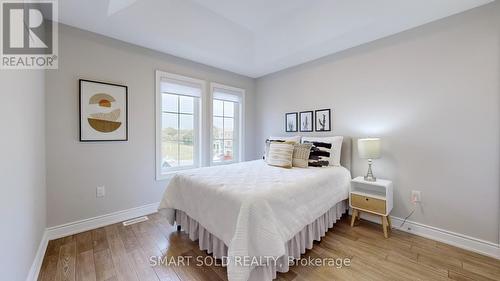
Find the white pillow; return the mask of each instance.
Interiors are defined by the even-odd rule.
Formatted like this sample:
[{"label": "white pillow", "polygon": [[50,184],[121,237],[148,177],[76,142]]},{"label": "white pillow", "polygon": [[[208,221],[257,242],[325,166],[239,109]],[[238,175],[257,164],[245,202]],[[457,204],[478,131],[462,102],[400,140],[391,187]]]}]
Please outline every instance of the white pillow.
[{"label": "white pillow", "polygon": [[341,148],[343,140],[343,136],[334,136],[332,137],[304,137],[302,138],[302,142],[316,142],[331,143],[332,145],[332,149],[333,153],[330,154],[329,165],[332,166],[340,166],[341,150]]},{"label": "white pillow", "polygon": [[289,142],[293,142],[300,143],[301,141],[301,136],[282,137],[275,137],[271,136],[270,138],[269,136],[269,140],[280,140]]}]

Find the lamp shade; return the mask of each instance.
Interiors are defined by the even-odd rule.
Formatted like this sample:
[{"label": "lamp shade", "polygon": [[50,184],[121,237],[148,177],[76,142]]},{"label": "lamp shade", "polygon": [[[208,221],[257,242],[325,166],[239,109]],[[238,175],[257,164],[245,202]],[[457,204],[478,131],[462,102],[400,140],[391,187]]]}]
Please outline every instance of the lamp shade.
[{"label": "lamp shade", "polygon": [[367,159],[375,159],[380,158],[381,145],[381,141],[380,138],[366,138],[362,139],[358,139],[358,153],[360,158]]}]

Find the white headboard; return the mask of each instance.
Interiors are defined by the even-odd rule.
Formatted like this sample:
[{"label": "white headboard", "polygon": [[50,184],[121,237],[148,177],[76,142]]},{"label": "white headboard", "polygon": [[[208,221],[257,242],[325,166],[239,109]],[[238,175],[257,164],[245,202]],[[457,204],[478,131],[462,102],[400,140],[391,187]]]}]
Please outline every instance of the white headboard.
[{"label": "white headboard", "polygon": [[352,139],[353,138],[344,136],[341,151],[341,157],[340,162],[342,166],[351,171],[352,159]]}]

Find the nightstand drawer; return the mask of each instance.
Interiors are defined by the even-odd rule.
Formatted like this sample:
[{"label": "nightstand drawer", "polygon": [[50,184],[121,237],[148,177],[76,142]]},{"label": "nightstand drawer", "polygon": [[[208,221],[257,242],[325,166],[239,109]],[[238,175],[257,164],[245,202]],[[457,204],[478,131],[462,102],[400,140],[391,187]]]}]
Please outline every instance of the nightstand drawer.
[{"label": "nightstand drawer", "polygon": [[374,198],[360,195],[356,194],[351,194],[351,203],[352,207],[357,208],[358,208],[370,211],[377,213],[384,214],[386,213],[386,201],[384,200]]}]

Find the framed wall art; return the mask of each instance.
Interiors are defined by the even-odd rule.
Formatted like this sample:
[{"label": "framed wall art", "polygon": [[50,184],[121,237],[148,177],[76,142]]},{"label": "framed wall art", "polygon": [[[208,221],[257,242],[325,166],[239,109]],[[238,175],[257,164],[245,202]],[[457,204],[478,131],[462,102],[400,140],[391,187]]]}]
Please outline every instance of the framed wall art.
[{"label": "framed wall art", "polygon": [[317,132],[327,131],[331,131],[331,110],[329,109],[322,109],[320,110],[316,110],[315,113],[315,127]]},{"label": "framed wall art", "polygon": [[298,113],[296,112],[292,112],[294,113],[286,113],[285,116],[285,131],[288,132],[297,132],[298,130]]},{"label": "framed wall art", "polygon": [[300,127],[299,127],[301,132],[312,132],[314,126],[313,111],[304,111],[299,113],[299,121]]},{"label": "framed wall art", "polygon": [[80,124],[80,142],[110,141],[128,141],[128,90],[127,86],[102,82],[80,79],[79,82],[79,102]]}]

